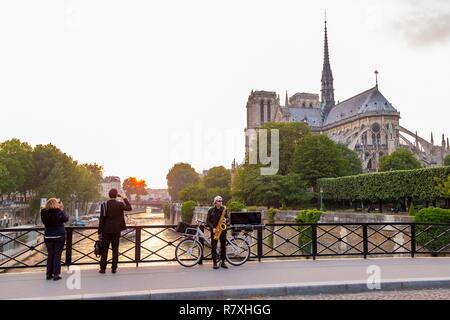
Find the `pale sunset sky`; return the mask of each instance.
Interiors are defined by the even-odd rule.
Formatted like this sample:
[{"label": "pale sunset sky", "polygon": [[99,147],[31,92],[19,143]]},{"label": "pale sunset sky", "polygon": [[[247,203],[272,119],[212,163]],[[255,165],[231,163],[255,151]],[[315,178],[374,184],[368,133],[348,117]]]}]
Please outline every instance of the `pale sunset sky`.
[{"label": "pale sunset sky", "polygon": [[246,100],[251,90],[265,90],[278,92],[284,105],[285,89],[292,95],[297,92],[319,93],[323,56],[324,11],[327,10],[331,67],[333,72],[336,100],[344,100],[375,85],[374,70],[379,69],[379,89],[401,114],[403,126],[427,139],[433,130],[435,141],[440,144],[442,134],[449,135],[450,97],[450,1],[444,0],[350,0],[310,1],[288,0],[162,0],[158,1],[72,0],[5,0],[0,2],[0,142],[15,137],[34,145],[52,143],[81,162],[96,162],[104,166],[105,175],[132,176],[147,180],[148,186],[154,188],[166,188],[166,174],[173,164],[181,161],[191,163],[198,172],[216,165],[230,167],[233,157],[241,163],[244,153],[244,130],[246,123]]}]

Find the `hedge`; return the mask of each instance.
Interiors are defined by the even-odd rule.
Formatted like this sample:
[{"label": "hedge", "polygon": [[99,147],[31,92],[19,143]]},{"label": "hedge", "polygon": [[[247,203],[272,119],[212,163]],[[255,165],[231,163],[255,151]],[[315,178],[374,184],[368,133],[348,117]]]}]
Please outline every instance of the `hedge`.
[{"label": "hedge", "polygon": [[436,187],[439,181],[446,180],[450,173],[450,165],[443,167],[436,167],[411,170],[403,170],[384,172],[371,173],[337,178],[327,178],[318,180],[318,187],[323,189],[323,199],[330,200],[348,200],[352,201],[357,200],[392,200],[410,197],[417,200],[435,200],[441,198],[440,193]]},{"label": "hedge", "polygon": [[194,214],[195,208],[197,206],[197,202],[193,201],[194,200],[190,200],[188,201],[187,201],[182,204],[181,213],[181,218],[184,223],[190,224],[192,223],[192,219]]},{"label": "hedge", "polygon": [[[302,254],[309,255],[312,253],[312,228],[309,226],[298,226],[298,230],[299,234],[298,239],[298,243]],[[299,211],[296,217],[296,222],[299,223],[310,224],[314,224],[319,222],[321,215],[325,212],[315,209],[311,209],[309,210],[305,210]]]},{"label": "hedge", "polygon": [[[414,220],[415,223],[423,223],[430,224],[432,226],[422,225],[416,225],[416,241],[418,245],[422,246],[421,251],[425,250],[437,253],[439,250],[446,251],[450,251],[450,210],[439,208],[431,207],[422,209],[415,215]],[[449,224],[442,226],[432,225],[433,224]]]}]

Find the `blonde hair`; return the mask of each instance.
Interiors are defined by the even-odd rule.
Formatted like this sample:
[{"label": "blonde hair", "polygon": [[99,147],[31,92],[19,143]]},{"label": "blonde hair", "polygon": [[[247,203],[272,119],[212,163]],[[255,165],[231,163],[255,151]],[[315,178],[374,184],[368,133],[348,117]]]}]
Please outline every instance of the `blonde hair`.
[{"label": "blonde hair", "polygon": [[47,200],[45,207],[47,209],[55,209],[60,208],[60,200],[59,200],[56,198],[51,198]]}]

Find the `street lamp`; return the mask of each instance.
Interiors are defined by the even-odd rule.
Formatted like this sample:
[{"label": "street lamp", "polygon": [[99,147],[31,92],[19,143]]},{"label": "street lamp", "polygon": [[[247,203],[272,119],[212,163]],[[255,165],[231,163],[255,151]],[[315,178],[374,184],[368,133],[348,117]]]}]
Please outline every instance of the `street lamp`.
[{"label": "street lamp", "polygon": [[324,211],[323,200],[323,189],[321,186],[320,191],[320,210],[323,211]]}]

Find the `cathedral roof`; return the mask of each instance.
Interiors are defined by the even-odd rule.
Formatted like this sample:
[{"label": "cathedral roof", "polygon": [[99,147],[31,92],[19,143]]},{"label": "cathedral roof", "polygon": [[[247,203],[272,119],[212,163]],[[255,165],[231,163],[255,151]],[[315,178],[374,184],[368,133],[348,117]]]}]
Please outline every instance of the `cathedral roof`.
[{"label": "cathedral roof", "polygon": [[397,113],[397,111],[387,99],[382,95],[377,86],[372,88],[346,100],[332,107],[328,113],[324,122],[324,125],[328,125],[354,116],[366,113]]},{"label": "cathedral roof", "polygon": [[300,107],[289,107],[284,109],[287,113],[288,119],[292,122],[303,122],[303,121],[307,122],[310,127],[318,127],[322,126],[321,112],[319,108],[315,108],[307,107],[306,108]]}]

